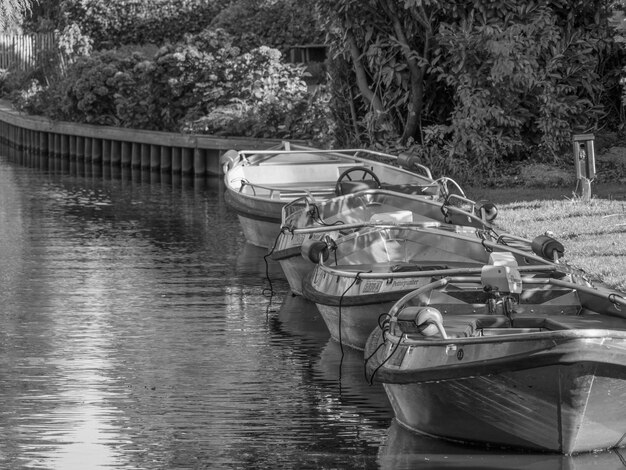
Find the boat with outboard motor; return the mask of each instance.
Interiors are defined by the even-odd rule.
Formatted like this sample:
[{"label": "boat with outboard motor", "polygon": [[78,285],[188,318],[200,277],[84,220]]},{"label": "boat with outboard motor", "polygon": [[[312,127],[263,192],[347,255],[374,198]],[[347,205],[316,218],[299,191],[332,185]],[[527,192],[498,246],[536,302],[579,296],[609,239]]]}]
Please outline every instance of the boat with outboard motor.
[{"label": "boat with outboard motor", "polygon": [[523,276],[514,263],[500,265],[487,265],[459,276],[442,271],[430,282],[405,295],[395,303],[367,341],[365,350],[366,372],[369,380],[383,383],[399,424],[412,431],[449,440],[571,454],[626,446],[626,296],[622,293],[551,277]]},{"label": "boat with outboard motor", "polygon": [[371,189],[348,194],[320,201],[308,196],[297,199],[285,205],[282,210],[281,228],[269,257],[279,262],[294,294],[298,295],[302,294],[302,281],[314,266],[308,255],[312,244],[324,237],[334,238],[364,228],[388,223],[427,226],[447,224],[467,226],[485,230],[493,230],[491,223],[497,214],[497,210],[493,204],[483,201],[478,203],[466,198],[459,186],[460,194],[453,193],[440,200],[380,189]]},{"label": "boat with outboard motor", "polygon": [[366,149],[348,149],[322,150],[291,143],[285,141],[279,149],[228,151],[221,158],[226,189],[225,201],[237,214],[246,240],[251,244],[265,248],[272,247],[280,230],[282,206],[305,195],[317,200],[321,200],[365,189],[380,188],[418,195],[428,198],[441,199],[448,194],[447,185],[453,181],[448,178],[433,179],[431,172],[414,158],[403,154],[397,156]]},{"label": "boat with outboard motor", "polygon": [[379,314],[387,311],[402,295],[429,282],[433,275],[463,273],[503,257],[507,260],[512,257],[522,271],[537,272],[541,276],[578,276],[574,271],[557,260],[564,254],[564,246],[551,237],[543,235],[526,242],[523,249],[518,246],[524,239],[513,239],[515,243],[508,244],[504,237],[492,231],[453,225],[412,226],[406,225],[375,225],[336,238],[316,241],[311,248],[311,259],[319,261],[303,282],[303,296],[316,303],[334,339],[354,348],[363,349],[368,336],[377,325]]}]

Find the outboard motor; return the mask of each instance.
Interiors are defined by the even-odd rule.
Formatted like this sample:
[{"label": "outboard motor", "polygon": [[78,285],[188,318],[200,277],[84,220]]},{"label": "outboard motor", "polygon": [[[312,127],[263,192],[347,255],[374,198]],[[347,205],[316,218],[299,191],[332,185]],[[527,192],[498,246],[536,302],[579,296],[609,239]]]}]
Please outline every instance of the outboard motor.
[{"label": "outboard motor", "polygon": [[481,270],[481,282],[486,292],[498,292],[504,294],[520,294],[522,291],[522,281],[520,273],[516,267],[507,265],[484,265]]}]

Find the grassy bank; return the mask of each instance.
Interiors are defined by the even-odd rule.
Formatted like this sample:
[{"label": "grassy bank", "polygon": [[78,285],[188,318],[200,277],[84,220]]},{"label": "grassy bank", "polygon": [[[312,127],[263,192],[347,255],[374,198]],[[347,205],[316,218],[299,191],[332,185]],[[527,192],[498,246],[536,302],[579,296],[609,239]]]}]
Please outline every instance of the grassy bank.
[{"label": "grassy bank", "polygon": [[518,188],[491,190],[475,189],[470,192],[473,198],[490,200],[496,203],[499,211],[496,225],[503,231],[531,238],[549,231],[557,239],[563,243],[566,249],[564,260],[569,264],[582,269],[587,272],[591,280],[602,282],[611,288],[626,292],[626,185],[619,184],[612,187],[595,188],[594,196],[587,202],[583,201],[571,192],[567,196],[567,190],[553,188],[549,190],[539,189]]}]

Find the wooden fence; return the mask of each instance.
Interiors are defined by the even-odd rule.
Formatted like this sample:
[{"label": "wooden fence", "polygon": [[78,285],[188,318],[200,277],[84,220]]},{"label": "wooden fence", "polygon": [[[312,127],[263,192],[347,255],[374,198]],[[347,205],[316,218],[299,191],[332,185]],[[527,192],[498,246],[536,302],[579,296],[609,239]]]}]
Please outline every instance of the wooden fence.
[{"label": "wooden fence", "polygon": [[0,33],[0,69],[24,70],[26,71],[36,67],[38,63],[38,59],[47,51],[51,51],[56,49],[56,43],[57,39],[55,33],[28,34],[14,34]]}]

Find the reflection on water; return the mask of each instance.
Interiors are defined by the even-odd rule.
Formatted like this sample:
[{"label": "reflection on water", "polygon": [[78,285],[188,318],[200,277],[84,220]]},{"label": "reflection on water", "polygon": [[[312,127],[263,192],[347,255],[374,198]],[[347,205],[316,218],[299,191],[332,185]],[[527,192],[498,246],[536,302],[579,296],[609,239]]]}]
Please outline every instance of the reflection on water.
[{"label": "reflection on water", "polygon": [[[0,159],[0,278],[2,282],[0,320],[0,468],[82,469],[87,468],[159,469],[182,468],[409,468],[438,458],[449,467],[460,468],[477,461],[475,453],[430,440],[415,447],[415,435],[402,436],[392,425],[392,412],[382,387],[365,382],[361,352],[340,348],[330,338],[315,305],[291,294],[277,263],[266,264],[263,251],[245,244],[235,216],[223,204],[221,180],[182,183],[134,173],[113,175],[24,168]],[[508,462],[523,462],[517,455],[498,456]],[[495,455],[482,451],[481,459]]]},{"label": "reflection on water", "polygon": [[393,419],[384,444],[380,446],[379,461],[381,469],[405,470],[418,468],[431,469],[504,469],[546,470],[553,469],[565,470],[606,469],[623,469],[626,465],[624,450],[616,450],[607,452],[582,454],[573,456],[564,456],[555,454],[515,452],[502,449],[488,449],[452,443],[415,434],[405,429]]}]

